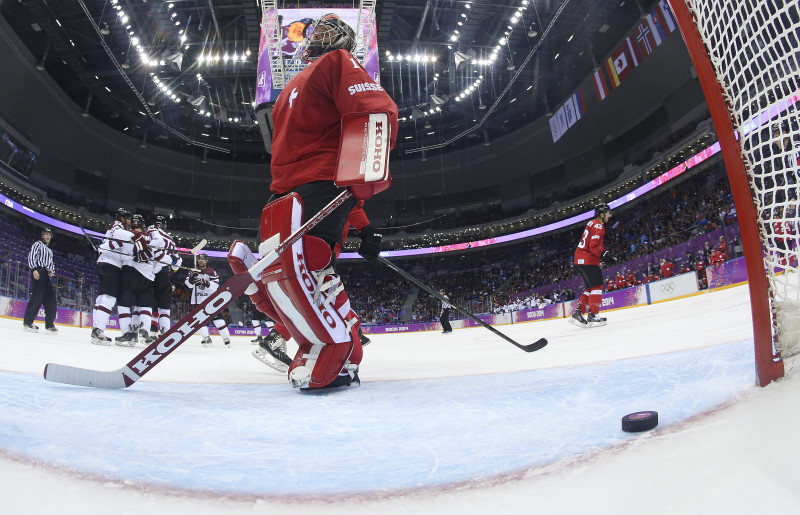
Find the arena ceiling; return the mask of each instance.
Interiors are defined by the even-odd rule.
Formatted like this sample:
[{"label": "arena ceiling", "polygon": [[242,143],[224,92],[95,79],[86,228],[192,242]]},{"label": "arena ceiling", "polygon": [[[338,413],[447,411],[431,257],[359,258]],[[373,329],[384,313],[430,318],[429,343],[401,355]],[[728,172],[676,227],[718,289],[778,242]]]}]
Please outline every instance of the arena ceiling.
[{"label": "arena ceiling", "polygon": [[[207,149],[209,157],[254,162],[269,160],[254,112],[255,87],[261,8],[255,0],[0,0],[0,11],[39,62],[40,72],[49,74],[85,113],[147,145],[156,145],[184,152],[196,152],[199,146]],[[543,115],[561,102],[595,69],[653,1],[642,0],[377,0],[376,7],[381,83],[400,107],[399,151],[411,155],[424,149],[457,149],[483,138],[510,132]],[[278,7],[315,7],[320,3],[304,2],[278,3]],[[211,63],[200,58],[213,54],[221,57]]]}]

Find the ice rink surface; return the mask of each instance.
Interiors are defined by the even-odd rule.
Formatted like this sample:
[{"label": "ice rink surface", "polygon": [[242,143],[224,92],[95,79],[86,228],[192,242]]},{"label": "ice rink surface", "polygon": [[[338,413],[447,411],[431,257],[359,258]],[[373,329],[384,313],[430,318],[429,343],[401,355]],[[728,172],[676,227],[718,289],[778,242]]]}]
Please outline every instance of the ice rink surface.
[{"label": "ice rink surface", "polygon": [[[216,336],[214,347],[202,348],[196,335],[127,390],[97,390],[51,383],[41,377],[47,362],[104,370],[118,369],[144,348],[99,347],[89,344],[89,330],[61,326],[59,336],[24,333],[18,320],[0,320],[3,337],[0,365],[0,507],[1,513],[85,513],[91,511],[123,513],[374,513],[480,513],[506,506],[520,513],[597,513],[684,512],[749,513],[770,507],[800,509],[800,481],[796,473],[799,452],[793,444],[800,419],[800,382],[796,374],[766,388],[755,387],[749,300],[743,286],[655,305],[608,312],[609,326],[582,330],[562,320],[498,326],[499,330],[524,344],[545,336],[551,344],[528,355],[483,328],[463,329],[446,336],[437,332],[375,335],[365,350],[360,387],[309,394],[291,389],[283,376],[252,358],[250,338],[236,338],[227,350]],[[621,416],[638,410],[658,410],[661,425],[649,433],[629,434],[620,431]]]}]

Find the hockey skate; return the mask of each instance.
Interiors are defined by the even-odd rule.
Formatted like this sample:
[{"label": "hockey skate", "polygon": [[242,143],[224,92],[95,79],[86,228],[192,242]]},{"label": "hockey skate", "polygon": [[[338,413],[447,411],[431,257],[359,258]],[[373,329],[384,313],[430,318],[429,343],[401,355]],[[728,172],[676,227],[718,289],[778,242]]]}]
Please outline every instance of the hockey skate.
[{"label": "hockey skate", "polygon": [[363,334],[363,333],[360,328],[358,332],[359,337],[362,347],[367,345],[372,342],[371,341],[367,336]]},{"label": "hockey skate", "polygon": [[39,332],[39,327],[34,324],[23,324],[23,330],[29,332]]},{"label": "hockey skate", "polygon": [[111,338],[106,336],[102,330],[98,328],[93,328],[91,335],[91,343],[97,345],[102,345],[106,346],[111,345]]},{"label": "hockey skate", "polygon": [[587,327],[594,327],[605,326],[607,323],[607,319],[603,317],[599,317],[599,316],[589,312],[587,316]]},{"label": "hockey skate", "polygon": [[256,345],[260,344],[263,340],[263,336],[261,335],[257,335],[257,336],[255,339],[251,340],[251,344]]},{"label": "hockey skate", "polygon": [[132,347],[136,345],[138,338],[138,333],[134,330],[130,330],[119,337],[115,337],[115,345],[119,346],[128,347]]},{"label": "hockey skate", "polygon": [[58,334],[58,330],[55,326],[51,326],[49,327],[45,327],[45,329],[46,333],[51,334]]},{"label": "hockey skate", "polygon": [[227,340],[223,340],[224,347],[227,348],[231,348],[231,342],[228,338]]},{"label": "hockey skate", "polygon": [[155,338],[151,338],[150,334],[145,330],[140,328],[139,333],[139,337],[145,345],[148,345],[154,341],[155,341]]},{"label": "hockey skate", "polygon": [[279,372],[286,372],[292,361],[286,353],[286,341],[275,329],[271,329],[269,334],[259,342],[259,347],[251,353],[255,358]]},{"label": "hockey skate", "polygon": [[208,347],[212,345],[212,341],[209,335],[201,340],[201,345],[204,347]]},{"label": "hockey skate", "polygon": [[300,366],[292,370],[290,377],[290,383],[294,388],[298,388],[303,392],[310,392],[323,391],[327,389],[343,387],[355,387],[360,386],[360,379],[358,375],[358,365],[354,365],[348,363],[345,368],[343,373],[337,376],[332,382],[325,386],[320,388],[309,388],[308,385],[311,378],[311,371],[305,366]]},{"label": "hockey skate", "polygon": [[570,323],[579,327],[583,328],[587,328],[588,324],[586,320],[582,315],[581,312],[576,309],[572,314],[569,320]]}]

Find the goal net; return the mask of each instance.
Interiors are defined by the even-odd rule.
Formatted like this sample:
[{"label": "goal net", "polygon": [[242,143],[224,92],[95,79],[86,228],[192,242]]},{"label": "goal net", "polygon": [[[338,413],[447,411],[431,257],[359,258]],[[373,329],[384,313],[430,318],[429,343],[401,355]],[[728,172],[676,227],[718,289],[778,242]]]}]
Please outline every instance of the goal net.
[{"label": "goal net", "polygon": [[[800,183],[800,124],[797,102],[800,98],[800,9],[796,0],[669,0],[685,40],[702,85],[723,150],[742,232],[753,310],[756,361],[760,384],[765,384],[783,375],[783,359],[800,353],[800,270],[798,266],[798,246]],[[745,235],[748,224],[753,231]]]}]

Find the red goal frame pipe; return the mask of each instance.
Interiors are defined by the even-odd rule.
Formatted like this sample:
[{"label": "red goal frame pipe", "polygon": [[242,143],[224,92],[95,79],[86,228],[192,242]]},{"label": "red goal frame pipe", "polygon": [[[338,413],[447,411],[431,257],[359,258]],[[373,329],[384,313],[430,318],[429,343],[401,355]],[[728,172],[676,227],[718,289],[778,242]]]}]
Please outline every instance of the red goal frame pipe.
[{"label": "red goal frame pipe", "polygon": [[755,365],[758,385],[764,386],[784,375],[784,363],[773,349],[771,311],[769,301],[769,285],[764,268],[763,250],[757,223],[758,217],[753,201],[749,181],[742,158],[740,145],[735,136],[731,117],[706,49],[688,6],[685,0],[668,0],[674,14],[700,81],[719,141],[737,212],[743,247],[750,295],[754,337]]}]

